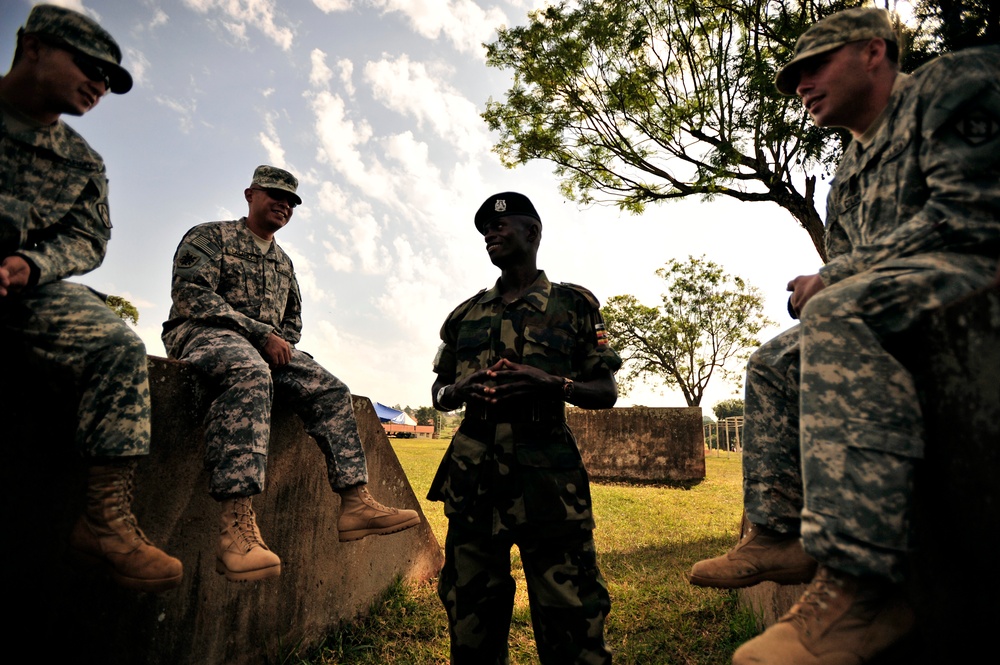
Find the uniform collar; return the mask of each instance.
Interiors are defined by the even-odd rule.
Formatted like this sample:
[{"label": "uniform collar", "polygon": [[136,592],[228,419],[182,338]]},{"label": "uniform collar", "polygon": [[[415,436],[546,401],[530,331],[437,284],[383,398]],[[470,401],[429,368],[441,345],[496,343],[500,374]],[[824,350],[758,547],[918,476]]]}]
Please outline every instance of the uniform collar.
[{"label": "uniform collar", "polygon": [[[551,294],[552,285],[543,270],[539,270],[535,280],[528,288],[514,303],[522,301],[544,313]],[[499,277],[497,282],[478,299],[478,304],[486,304],[495,301],[502,300]]]}]

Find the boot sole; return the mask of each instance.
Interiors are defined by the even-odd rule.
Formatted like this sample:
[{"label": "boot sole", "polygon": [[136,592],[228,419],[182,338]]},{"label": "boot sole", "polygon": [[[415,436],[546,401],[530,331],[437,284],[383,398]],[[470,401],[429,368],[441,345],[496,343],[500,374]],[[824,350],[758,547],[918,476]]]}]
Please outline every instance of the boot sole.
[{"label": "boot sole", "polygon": [[420,524],[421,520],[419,515],[408,521],[388,527],[365,529],[359,529],[342,532],[340,532],[338,537],[340,542],[350,542],[362,539],[367,536],[372,535],[386,535],[396,533],[410,528]]},{"label": "boot sole", "polygon": [[244,582],[257,581],[279,576],[281,571],[281,564],[259,569],[247,571],[233,571],[227,568],[221,560],[216,559],[216,572],[221,575],[224,575],[227,580],[235,582]]},{"label": "boot sole", "polygon": [[783,585],[807,584],[812,581],[816,571],[816,565],[812,567],[789,570],[768,571],[742,578],[711,578],[694,575],[687,576],[690,584],[701,587],[731,589],[744,588],[768,581]]},{"label": "boot sole", "polygon": [[158,593],[178,587],[183,579],[183,572],[173,577],[153,579],[147,579],[127,577],[117,573],[111,563],[101,556],[75,548],[71,546],[68,550],[71,559],[81,566],[92,569],[104,569],[115,583],[121,587],[132,590],[151,593]]}]

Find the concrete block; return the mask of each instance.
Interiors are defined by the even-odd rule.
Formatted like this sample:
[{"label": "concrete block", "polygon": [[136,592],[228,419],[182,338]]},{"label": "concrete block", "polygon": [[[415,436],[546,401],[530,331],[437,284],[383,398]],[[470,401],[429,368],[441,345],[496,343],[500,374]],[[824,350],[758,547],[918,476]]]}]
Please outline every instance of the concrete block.
[{"label": "concrete block", "polygon": [[[7,596],[15,618],[8,625],[9,636],[23,631],[28,648],[66,649],[89,662],[155,665],[276,662],[292,648],[315,645],[340,622],[366,614],[371,604],[397,577],[416,582],[436,576],[444,560],[441,548],[427,522],[405,532],[340,544],[335,528],[340,498],[326,484],[324,458],[295,415],[278,405],[273,414],[266,491],[253,501],[264,539],[284,561],[279,578],[251,583],[231,583],[215,572],[214,550],[218,528],[218,505],[207,493],[208,476],[203,467],[202,419],[207,402],[204,387],[192,366],[166,359],[150,357],[153,440],[151,454],[139,463],[134,508],[140,524],[152,541],[183,561],[186,573],[181,587],[155,596],[117,589],[103,574],[78,568],[66,555],[66,538],[82,504],[83,466],[73,457],[71,417],[50,394],[43,400],[24,399],[4,442],[14,453],[3,471],[8,507],[17,513],[5,538],[14,567],[14,594]],[[354,407],[367,457],[372,494],[383,503],[422,511],[368,398],[354,396]],[[51,647],[39,641],[38,635],[53,637]]]},{"label": "concrete block", "polygon": [[567,422],[577,439],[586,466],[591,477],[596,480],[657,483],[697,481],[705,478],[704,440],[701,407],[665,408],[629,407],[598,410],[567,408]]}]

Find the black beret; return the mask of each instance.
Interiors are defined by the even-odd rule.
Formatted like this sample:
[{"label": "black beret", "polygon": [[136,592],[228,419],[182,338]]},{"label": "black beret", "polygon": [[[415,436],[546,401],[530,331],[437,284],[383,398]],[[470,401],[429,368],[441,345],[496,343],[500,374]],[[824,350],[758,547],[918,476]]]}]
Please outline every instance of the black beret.
[{"label": "black beret", "polygon": [[479,232],[485,235],[486,226],[491,222],[499,218],[507,216],[526,216],[531,217],[541,222],[540,218],[530,200],[525,195],[514,192],[503,192],[491,196],[481,205],[475,216],[475,225]]}]

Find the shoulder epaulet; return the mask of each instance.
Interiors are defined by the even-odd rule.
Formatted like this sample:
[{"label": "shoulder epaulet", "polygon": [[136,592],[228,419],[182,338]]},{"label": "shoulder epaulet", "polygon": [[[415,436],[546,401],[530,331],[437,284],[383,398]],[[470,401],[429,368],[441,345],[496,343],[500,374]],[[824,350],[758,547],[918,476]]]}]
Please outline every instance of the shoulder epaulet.
[{"label": "shoulder epaulet", "polygon": [[481,295],[486,292],[487,289],[483,288],[475,294],[464,301],[454,308],[447,318],[450,320],[458,316],[463,316],[468,310],[472,308]]},{"label": "shoulder epaulet", "polygon": [[582,286],[570,283],[560,282],[559,286],[565,287],[574,291],[582,295],[588,302],[591,306],[597,309],[600,309],[600,303],[594,294],[588,289]]}]

